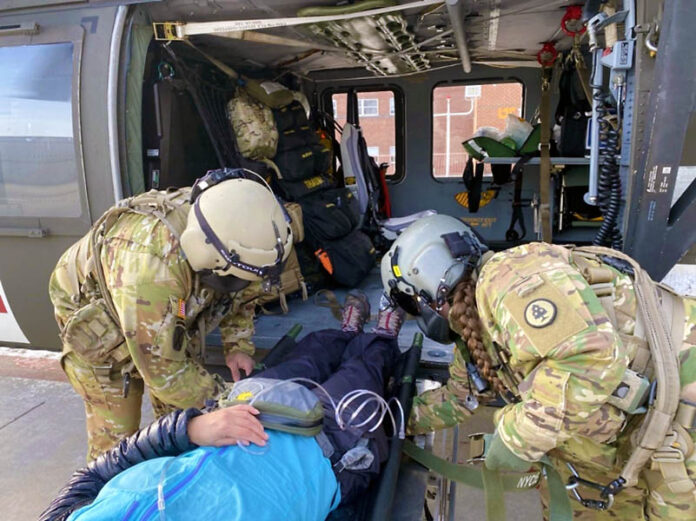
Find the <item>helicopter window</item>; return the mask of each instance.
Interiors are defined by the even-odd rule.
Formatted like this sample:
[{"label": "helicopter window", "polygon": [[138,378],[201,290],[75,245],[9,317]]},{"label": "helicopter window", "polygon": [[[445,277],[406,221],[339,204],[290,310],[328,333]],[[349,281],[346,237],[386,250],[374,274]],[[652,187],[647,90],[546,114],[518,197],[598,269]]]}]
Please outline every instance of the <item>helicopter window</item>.
[{"label": "helicopter window", "polygon": [[[359,123],[370,154],[375,160],[377,164],[388,163],[387,177],[393,177],[399,172],[398,157],[396,153],[398,149],[396,127],[398,104],[395,111],[395,90],[380,90],[378,91],[361,91],[357,93]],[[334,116],[337,123],[342,126],[347,122],[347,93],[335,93],[331,96]],[[336,139],[340,140],[340,134],[336,133]]]},{"label": "helicopter window", "polygon": [[80,217],[81,209],[73,120],[73,43],[54,43],[39,45],[28,45],[0,48],[0,217]]},{"label": "helicopter window", "polygon": [[[518,82],[508,82],[476,85],[448,85],[438,86],[433,89],[432,102],[433,125],[432,144],[432,173],[435,178],[460,178],[468,157],[461,143],[474,135],[477,130],[483,127],[493,127],[500,131],[505,130],[507,115],[512,114],[518,116],[522,116],[523,86]],[[490,165],[485,164],[484,174],[490,174]]]}]

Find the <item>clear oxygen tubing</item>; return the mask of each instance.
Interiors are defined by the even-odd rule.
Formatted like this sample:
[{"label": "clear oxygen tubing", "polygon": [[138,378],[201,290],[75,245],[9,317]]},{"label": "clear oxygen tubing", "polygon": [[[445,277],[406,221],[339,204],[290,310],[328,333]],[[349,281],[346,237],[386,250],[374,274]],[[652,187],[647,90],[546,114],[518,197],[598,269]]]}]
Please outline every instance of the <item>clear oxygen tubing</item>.
[{"label": "clear oxygen tubing", "polygon": [[[372,391],[364,389],[357,389],[345,394],[337,404],[326,389],[320,384],[308,378],[298,377],[280,381],[256,394],[249,404],[253,405],[262,395],[280,386],[290,382],[306,383],[314,386],[321,391],[328,400],[334,412],[335,421],[341,430],[345,430],[351,427],[360,428],[367,425],[378,417],[374,424],[368,430],[373,433],[382,423],[388,413],[394,429],[398,430],[400,439],[405,438],[405,416],[401,403],[394,397],[387,401],[380,395]],[[361,403],[353,413],[347,423],[343,418],[351,403],[360,397],[368,396],[368,399]],[[360,413],[370,403],[375,403],[375,409],[366,420],[362,421],[358,424],[354,424]],[[398,425],[388,403],[393,401],[395,402],[400,412],[400,421]]]}]

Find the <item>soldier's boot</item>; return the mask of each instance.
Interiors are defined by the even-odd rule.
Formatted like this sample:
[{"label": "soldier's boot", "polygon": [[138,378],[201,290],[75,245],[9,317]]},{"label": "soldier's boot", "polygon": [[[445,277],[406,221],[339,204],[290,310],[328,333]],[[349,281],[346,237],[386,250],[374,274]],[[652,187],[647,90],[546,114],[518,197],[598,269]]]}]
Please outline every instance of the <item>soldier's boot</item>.
[{"label": "soldier's boot", "polygon": [[372,332],[378,335],[392,338],[396,338],[398,335],[405,318],[405,311],[401,308],[390,303],[387,299],[383,298],[381,302],[377,320],[377,324],[375,328],[373,328]]},{"label": "soldier's boot", "polygon": [[356,290],[352,290],[346,297],[343,308],[341,326],[341,330],[345,332],[351,332],[358,333],[362,332],[364,325],[370,317],[370,305],[366,295],[362,291]]}]

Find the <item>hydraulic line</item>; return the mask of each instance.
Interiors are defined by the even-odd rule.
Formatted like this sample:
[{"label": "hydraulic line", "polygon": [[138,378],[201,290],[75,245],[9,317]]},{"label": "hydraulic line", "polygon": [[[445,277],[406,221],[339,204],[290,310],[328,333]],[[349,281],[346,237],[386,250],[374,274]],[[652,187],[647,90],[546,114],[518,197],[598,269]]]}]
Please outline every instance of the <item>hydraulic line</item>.
[{"label": "hydraulic line", "polygon": [[619,158],[620,136],[619,130],[612,125],[608,118],[608,110],[604,95],[601,90],[595,92],[594,96],[597,113],[597,121],[599,125],[599,172],[597,196],[599,208],[603,216],[603,221],[599,230],[593,241],[594,245],[607,246],[621,251],[623,244],[618,222],[620,213],[622,190],[619,169]]}]

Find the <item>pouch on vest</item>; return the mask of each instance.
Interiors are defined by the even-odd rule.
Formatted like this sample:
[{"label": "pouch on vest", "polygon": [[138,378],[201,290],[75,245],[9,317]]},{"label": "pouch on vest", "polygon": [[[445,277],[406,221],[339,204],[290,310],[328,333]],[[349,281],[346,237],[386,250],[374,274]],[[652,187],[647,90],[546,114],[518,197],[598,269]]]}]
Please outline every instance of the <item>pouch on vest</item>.
[{"label": "pouch on vest", "polygon": [[273,287],[270,291],[259,296],[255,302],[260,305],[279,300],[283,313],[287,313],[289,309],[287,302],[287,296],[299,291],[301,291],[302,301],[307,300],[308,296],[308,290],[303,276],[295,249],[293,248],[288,257],[284,265],[280,277],[279,285]]},{"label": "pouch on vest", "polygon": [[300,243],[304,240],[305,234],[302,208],[300,204],[293,202],[285,202],[284,206],[291,220],[290,225],[293,235],[293,241],[295,244]]},{"label": "pouch on vest", "polygon": [[87,304],[70,315],[62,331],[61,336],[65,348],[74,352],[85,361],[91,364],[98,365],[111,361],[120,362],[123,357],[118,349],[125,341],[120,328],[111,318],[103,298],[99,298]]},{"label": "pouch on vest", "polygon": [[256,408],[260,413],[257,418],[265,428],[306,436],[314,436],[322,430],[322,426],[324,414],[322,403],[314,393],[300,384],[290,381],[257,377],[251,377],[236,382],[230,390],[224,393],[219,402],[219,407],[227,407],[243,404],[249,404]]}]

